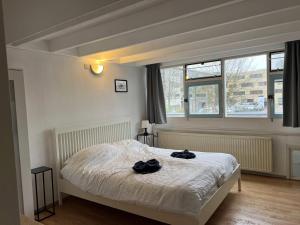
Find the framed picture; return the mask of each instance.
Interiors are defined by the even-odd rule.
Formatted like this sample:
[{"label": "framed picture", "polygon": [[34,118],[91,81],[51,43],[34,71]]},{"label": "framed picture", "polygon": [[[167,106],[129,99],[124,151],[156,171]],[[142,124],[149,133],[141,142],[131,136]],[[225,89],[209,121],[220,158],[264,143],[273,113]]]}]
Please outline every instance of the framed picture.
[{"label": "framed picture", "polygon": [[127,80],[125,80],[115,79],[115,92],[128,92],[128,87]]}]

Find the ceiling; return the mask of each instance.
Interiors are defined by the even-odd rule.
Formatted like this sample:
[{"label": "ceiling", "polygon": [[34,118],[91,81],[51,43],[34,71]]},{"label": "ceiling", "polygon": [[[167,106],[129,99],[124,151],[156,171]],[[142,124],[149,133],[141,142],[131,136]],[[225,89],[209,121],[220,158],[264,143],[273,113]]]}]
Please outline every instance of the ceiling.
[{"label": "ceiling", "polygon": [[50,1],[32,0],[21,1],[17,0],[4,0],[4,7],[7,44],[13,46],[95,59],[114,62],[127,65],[141,66],[154,63],[163,63],[165,66],[244,54],[283,49],[286,41],[300,39],[300,0],[167,0],[54,0]]}]

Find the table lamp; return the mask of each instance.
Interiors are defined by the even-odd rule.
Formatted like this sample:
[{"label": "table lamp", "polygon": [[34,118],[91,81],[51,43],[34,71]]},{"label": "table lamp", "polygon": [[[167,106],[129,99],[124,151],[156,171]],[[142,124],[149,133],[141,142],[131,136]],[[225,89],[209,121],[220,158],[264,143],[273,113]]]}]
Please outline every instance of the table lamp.
[{"label": "table lamp", "polygon": [[141,124],[141,128],[145,129],[144,134],[146,137],[148,134],[147,129],[149,126],[150,125],[149,120],[142,120]]}]

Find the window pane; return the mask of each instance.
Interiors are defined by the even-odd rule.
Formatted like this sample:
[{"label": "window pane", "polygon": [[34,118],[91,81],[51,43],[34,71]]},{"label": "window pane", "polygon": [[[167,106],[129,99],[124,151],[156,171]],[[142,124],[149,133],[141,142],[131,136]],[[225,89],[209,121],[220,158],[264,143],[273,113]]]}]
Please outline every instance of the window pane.
[{"label": "window pane", "polygon": [[283,112],[283,81],[282,79],[278,79],[274,81],[274,114],[282,114]]},{"label": "window pane", "polygon": [[267,117],[267,57],[264,53],[264,55],[260,55],[233,59],[225,60],[225,66],[224,70],[225,76],[225,87],[226,105],[225,103],[226,111],[226,116],[231,117]]},{"label": "window pane", "polygon": [[278,71],[283,70],[284,66],[284,52],[279,52],[277,53],[271,53],[271,71]]},{"label": "window pane", "polygon": [[209,85],[190,86],[188,91],[189,95],[189,114],[194,115],[200,114],[207,115],[218,115],[219,113],[219,88],[218,84],[213,84]]},{"label": "window pane", "polygon": [[166,109],[167,115],[171,116],[174,115],[174,116],[179,115],[184,115],[184,108],[183,101],[184,95],[183,74],[183,69],[182,65],[177,67],[163,68],[161,70],[164,92]]},{"label": "window pane", "polygon": [[210,77],[221,76],[221,61],[215,61],[211,62],[208,62],[196,64],[188,65],[186,67],[186,79],[192,79]]}]

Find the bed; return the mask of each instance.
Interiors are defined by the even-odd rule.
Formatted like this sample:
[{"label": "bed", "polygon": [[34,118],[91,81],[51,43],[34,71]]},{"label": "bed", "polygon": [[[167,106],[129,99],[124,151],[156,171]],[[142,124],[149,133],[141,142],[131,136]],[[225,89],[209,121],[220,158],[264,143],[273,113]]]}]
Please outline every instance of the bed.
[{"label": "bed", "polygon": [[[233,156],[220,153],[208,153],[196,152],[196,158],[191,160],[171,158],[170,153],[175,150],[149,147],[131,139],[132,137],[131,120],[124,119],[85,126],[59,129],[55,129],[54,133],[57,156],[57,167],[59,203],[62,204],[61,194],[64,193],[149,218],[174,225],[204,225],[216,209],[227,195],[234,184],[238,182],[240,191],[240,167]],[[134,173],[131,168],[136,161],[147,160],[155,157],[162,164],[162,169],[155,173],[143,175]]]}]

